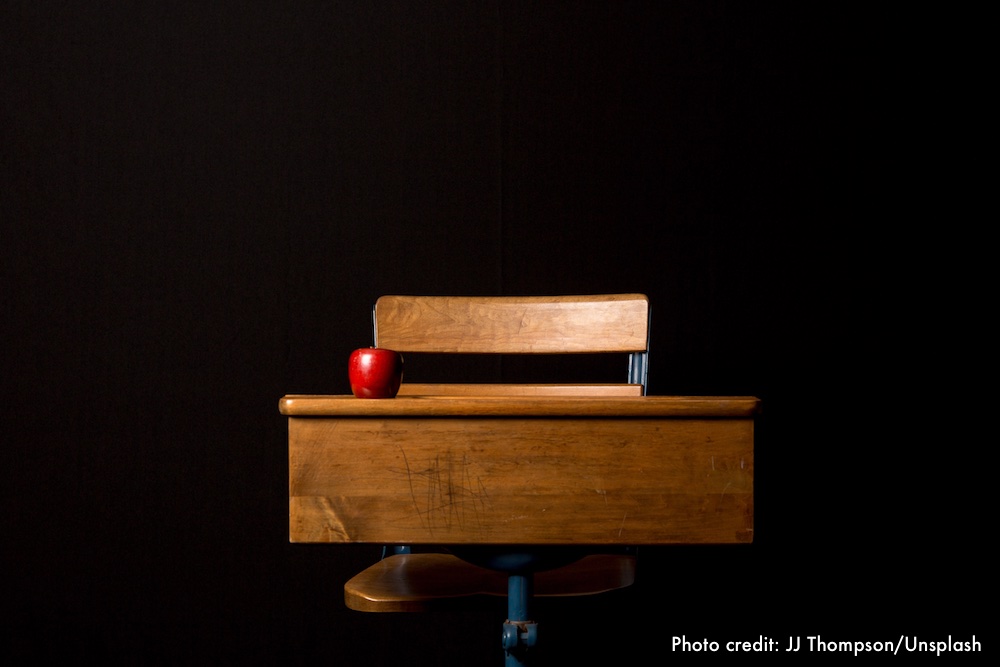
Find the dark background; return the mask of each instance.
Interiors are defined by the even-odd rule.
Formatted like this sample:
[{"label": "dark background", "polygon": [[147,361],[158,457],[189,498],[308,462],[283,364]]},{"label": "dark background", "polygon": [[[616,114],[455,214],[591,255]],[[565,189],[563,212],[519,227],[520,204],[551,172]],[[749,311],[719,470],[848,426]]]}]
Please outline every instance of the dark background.
[{"label": "dark background", "polygon": [[370,306],[381,293],[520,295],[633,291],[648,293],[653,309],[650,391],[655,394],[750,394],[764,401],[757,427],[755,541],[751,546],[645,549],[635,587],[605,597],[537,607],[547,664],[669,653],[671,636],[722,640],[816,634],[838,639],[893,639],[903,632],[936,639],[984,632],[973,602],[983,588],[987,501],[971,473],[984,464],[951,447],[961,428],[929,457],[922,447],[937,429],[926,403],[893,403],[912,377],[894,374],[903,341],[881,328],[929,279],[884,269],[913,250],[900,231],[914,221],[889,202],[889,179],[913,153],[893,154],[887,142],[904,120],[886,105],[912,75],[906,61],[928,62],[887,39],[902,28],[879,10],[850,11],[842,4],[702,2],[253,2],[5,3],[0,8],[0,304],[2,341],[2,541],[0,654],[24,665],[60,657],[130,664],[501,664],[502,607],[469,614],[391,615],[350,613],[342,604],[342,582],[378,556],[377,547],[288,544],[286,430],[276,402],[285,393],[347,393],[346,360],[350,350],[370,343]]}]

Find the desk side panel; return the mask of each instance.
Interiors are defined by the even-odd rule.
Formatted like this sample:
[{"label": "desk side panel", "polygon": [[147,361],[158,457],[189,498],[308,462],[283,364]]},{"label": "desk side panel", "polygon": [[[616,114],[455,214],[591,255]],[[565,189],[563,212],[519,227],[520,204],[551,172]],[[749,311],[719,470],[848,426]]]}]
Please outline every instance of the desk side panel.
[{"label": "desk side panel", "polygon": [[294,542],[344,542],[416,544],[614,544],[745,543],[753,540],[753,419],[583,419],[499,418],[407,419],[304,417],[289,419],[290,539]]}]

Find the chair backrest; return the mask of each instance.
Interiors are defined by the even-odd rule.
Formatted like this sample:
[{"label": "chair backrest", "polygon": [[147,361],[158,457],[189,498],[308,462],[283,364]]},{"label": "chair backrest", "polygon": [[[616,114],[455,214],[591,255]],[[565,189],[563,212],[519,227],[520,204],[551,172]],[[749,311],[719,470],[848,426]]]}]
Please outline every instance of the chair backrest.
[{"label": "chair backrest", "polygon": [[627,381],[619,384],[531,385],[438,385],[404,383],[401,393],[475,393],[587,395],[600,394],[646,394],[650,313],[648,298],[641,294],[606,294],[598,295],[503,297],[451,296],[411,296],[389,295],[378,298],[373,310],[374,345],[406,353],[487,354],[569,354],[624,353],[628,355]]}]

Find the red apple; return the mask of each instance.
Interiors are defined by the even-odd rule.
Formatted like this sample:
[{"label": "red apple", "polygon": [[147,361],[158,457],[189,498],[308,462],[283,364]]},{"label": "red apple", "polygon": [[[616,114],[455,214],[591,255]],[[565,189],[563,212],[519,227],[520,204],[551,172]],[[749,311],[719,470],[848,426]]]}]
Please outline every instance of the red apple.
[{"label": "red apple", "polygon": [[350,354],[348,366],[348,375],[353,394],[359,398],[394,398],[400,388],[403,372],[403,358],[400,353],[384,348],[369,347],[357,349]]}]

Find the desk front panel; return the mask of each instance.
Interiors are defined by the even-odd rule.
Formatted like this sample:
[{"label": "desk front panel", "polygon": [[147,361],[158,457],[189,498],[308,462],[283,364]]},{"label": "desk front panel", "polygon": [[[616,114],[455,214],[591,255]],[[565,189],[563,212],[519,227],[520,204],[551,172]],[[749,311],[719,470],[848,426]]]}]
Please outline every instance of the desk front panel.
[{"label": "desk front panel", "polygon": [[329,417],[289,417],[290,535],[291,542],[410,544],[648,544],[747,543],[753,540],[753,418]]}]

